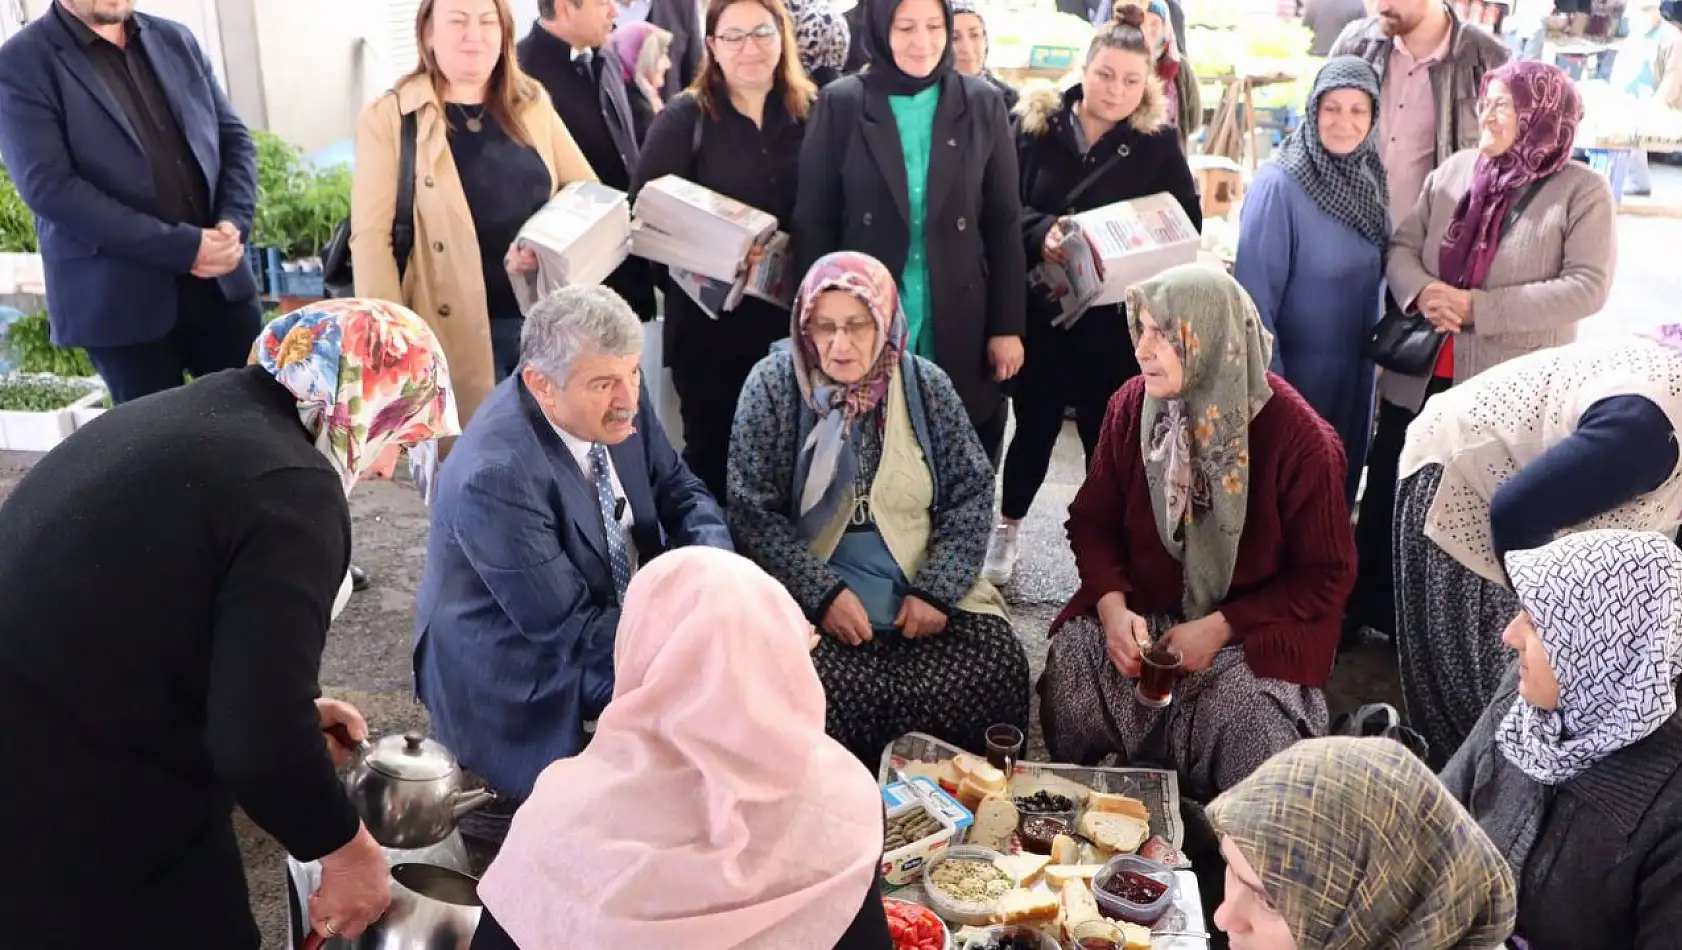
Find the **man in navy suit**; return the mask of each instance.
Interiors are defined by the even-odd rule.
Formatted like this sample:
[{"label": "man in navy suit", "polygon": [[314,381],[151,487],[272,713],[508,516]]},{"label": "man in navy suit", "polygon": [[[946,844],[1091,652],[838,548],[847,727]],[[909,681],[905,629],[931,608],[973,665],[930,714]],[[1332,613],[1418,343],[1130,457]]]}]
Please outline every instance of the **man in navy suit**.
[{"label": "man in navy suit", "polygon": [[437,474],[425,573],[419,590],[414,663],[418,695],[431,714],[433,730],[467,768],[501,794],[504,801],[463,821],[463,833],[480,842],[499,845],[508,819],[548,763],[578,753],[587,740],[584,724],[597,718],[612,696],[614,639],[624,590],[636,568],[669,548],[696,544],[732,549],[721,509],[671,446],[640,385],[642,326],[625,300],[606,287],[567,287],[539,302],[526,317],[521,340],[521,370],[501,383],[481,406]]},{"label": "man in navy suit", "polygon": [[255,147],[247,129],[231,108],[194,36],[179,23],[133,12],[133,0],[61,0],[0,47],[0,156],[35,219],[44,263],[53,340],[60,345],[85,347],[116,403],[182,384],[185,374],[196,376],[245,364],[261,322],[257,283],[244,258],[243,240],[252,224],[256,198]]}]

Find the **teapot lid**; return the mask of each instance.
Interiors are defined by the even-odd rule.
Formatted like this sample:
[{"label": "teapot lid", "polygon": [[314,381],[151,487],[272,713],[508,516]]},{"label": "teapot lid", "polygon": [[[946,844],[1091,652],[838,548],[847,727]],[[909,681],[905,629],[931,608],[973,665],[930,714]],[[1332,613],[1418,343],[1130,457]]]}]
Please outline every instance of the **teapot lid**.
[{"label": "teapot lid", "polygon": [[456,771],[457,763],[452,753],[442,744],[425,736],[420,732],[411,730],[400,735],[387,735],[374,742],[366,757],[367,764],[376,771],[398,779],[424,781],[436,780],[447,777]]}]

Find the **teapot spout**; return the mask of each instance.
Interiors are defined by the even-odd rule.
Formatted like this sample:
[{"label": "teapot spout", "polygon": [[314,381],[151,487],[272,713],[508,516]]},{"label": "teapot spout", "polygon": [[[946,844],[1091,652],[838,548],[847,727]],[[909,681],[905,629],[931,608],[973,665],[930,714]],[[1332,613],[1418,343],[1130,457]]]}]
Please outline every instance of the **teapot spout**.
[{"label": "teapot spout", "polygon": [[496,793],[488,789],[476,789],[456,792],[451,796],[451,807],[454,818],[458,820],[468,813],[497,799]]}]

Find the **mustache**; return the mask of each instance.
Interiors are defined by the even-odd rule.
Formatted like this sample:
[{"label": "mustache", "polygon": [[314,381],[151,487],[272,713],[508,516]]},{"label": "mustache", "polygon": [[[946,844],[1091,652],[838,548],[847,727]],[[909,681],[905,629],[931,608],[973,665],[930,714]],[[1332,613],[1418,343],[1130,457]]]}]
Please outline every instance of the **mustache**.
[{"label": "mustache", "polygon": [[605,421],[613,423],[620,423],[630,421],[634,419],[636,415],[636,409],[618,409],[614,410],[610,410],[604,418]]}]

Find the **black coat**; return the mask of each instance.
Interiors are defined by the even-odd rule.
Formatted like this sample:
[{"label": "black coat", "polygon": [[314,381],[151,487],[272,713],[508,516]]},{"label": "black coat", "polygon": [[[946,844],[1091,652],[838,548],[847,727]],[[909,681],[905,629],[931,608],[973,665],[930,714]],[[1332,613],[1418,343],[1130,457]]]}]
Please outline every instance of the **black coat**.
[{"label": "black coat", "polygon": [[[927,187],[926,252],[936,361],[948,375],[977,425],[995,420],[1003,399],[987,356],[988,338],[1024,334],[1027,272],[1022,250],[1016,156],[1003,100],[985,80],[951,73],[941,80]],[[871,254],[897,276],[903,272],[909,251],[910,231],[906,174],[898,130],[886,95],[869,89],[861,76],[848,76],[823,89],[810,122],[800,160],[799,193],[792,224],[797,270],[801,276],[821,255],[844,249]]]},{"label": "black coat", "polygon": [[652,0],[647,22],[671,33],[672,37],[668,51],[670,64],[661,94],[668,102],[690,85],[699,71],[705,40],[695,0]]},{"label": "black coat", "polygon": [[[1029,268],[1042,263],[1045,236],[1060,217],[1163,192],[1175,196],[1195,227],[1201,228],[1201,209],[1195,182],[1175,131],[1167,122],[1166,100],[1160,85],[1150,82],[1137,110],[1084,152],[1080,150],[1073,105],[1083,97],[1080,85],[1060,94],[1047,83],[1025,90],[1016,117],[1016,136],[1021,180],[1022,238]],[[1049,302],[1033,299],[1029,305],[1027,360],[1034,360],[1034,340],[1048,334],[1079,334],[1083,345],[1117,352],[1117,359],[1132,367],[1130,338],[1118,304],[1092,308],[1068,330],[1052,328],[1048,322],[1055,312]],[[1072,202],[1066,199],[1079,183],[1117,155],[1121,156]]]}]

